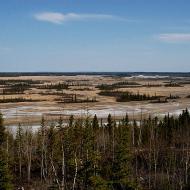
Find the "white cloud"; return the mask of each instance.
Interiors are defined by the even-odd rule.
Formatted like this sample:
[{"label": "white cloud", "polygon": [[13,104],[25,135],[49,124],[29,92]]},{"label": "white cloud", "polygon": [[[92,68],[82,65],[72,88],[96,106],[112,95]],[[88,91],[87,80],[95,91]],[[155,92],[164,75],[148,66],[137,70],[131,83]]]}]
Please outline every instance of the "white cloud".
[{"label": "white cloud", "polygon": [[156,37],[162,41],[167,42],[190,42],[190,33],[164,33],[166,34],[161,34]]},{"label": "white cloud", "polygon": [[39,21],[43,21],[50,22],[56,24],[62,24],[63,22],[72,21],[78,21],[95,20],[127,20],[125,19],[117,16],[106,14],[85,14],[69,13],[65,14],[57,12],[42,12],[34,15],[34,18]]},{"label": "white cloud", "polygon": [[51,22],[57,24],[61,24],[64,20],[65,19],[63,14],[59,13],[48,12],[44,12],[42,13],[36,14],[35,13],[34,18],[40,21],[44,21]]}]

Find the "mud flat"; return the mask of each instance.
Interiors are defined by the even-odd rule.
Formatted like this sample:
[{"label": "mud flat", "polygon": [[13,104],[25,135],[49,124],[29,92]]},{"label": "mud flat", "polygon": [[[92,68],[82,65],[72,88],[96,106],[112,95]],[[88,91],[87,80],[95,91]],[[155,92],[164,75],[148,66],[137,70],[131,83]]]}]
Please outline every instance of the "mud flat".
[{"label": "mud flat", "polygon": [[190,104],[189,102],[181,104],[177,102],[167,103],[163,104],[163,103],[158,104],[150,103],[147,104],[145,103],[134,102],[129,104],[125,103],[122,104],[118,103],[113,103],[110,105],[100,105],[102,104],[97,105],[93,104],[94,105],[79,105],[75,106],[75,105],[64,106],[56,105],[52,106],[38,105],[39,104],[33,105],[23,105],[10,108],[2,108],[1,111],[7,123],[19,123],[17,122],[24,123],[39,123],[42,116],[52,119],[53,118],[64,117],[62,118],[68,119],[70,115],[74,115],[76,117],[94,116],[96,114],[99,118],[106,119],[109,113],[116,118],[120,118],[124,117],[127,112],[130,118],[139,118],[141,114],[145,117],[151,115],[155,115],[159,117],[162,117],[168,113],[176,115],[181,113],[184,108],[190,108]]}]

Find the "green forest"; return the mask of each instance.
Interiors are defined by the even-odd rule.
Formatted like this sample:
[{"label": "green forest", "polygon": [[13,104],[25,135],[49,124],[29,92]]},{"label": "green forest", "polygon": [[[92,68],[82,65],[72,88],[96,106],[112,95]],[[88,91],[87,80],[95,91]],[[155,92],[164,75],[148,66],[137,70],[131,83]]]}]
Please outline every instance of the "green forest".
[{"label": "green forest", "polygon": [[190,115],[188,110],[184,110],[178,117],[167,115],[162,119],[156,118],[158,117],[143,119],[139,122],[134,120],[130,122],[127,114],[123,119],[117,121],[109,114],[106,123],[95,116],[91,118],[79,119],[71,115],[66,124],[61,117],[57,123],[50,124],[42,117],[40,130],[34,132],[32,128],[19,124],[18,125],[16,134],[9,132],[3,123],[3,114],[0,115],[0,190],[7,190],[17,189],[23,187],[28,190],[47,190],[53,189],[64,190],[145,190],[149,189],[156,190],[169,190],[190,189]]}]

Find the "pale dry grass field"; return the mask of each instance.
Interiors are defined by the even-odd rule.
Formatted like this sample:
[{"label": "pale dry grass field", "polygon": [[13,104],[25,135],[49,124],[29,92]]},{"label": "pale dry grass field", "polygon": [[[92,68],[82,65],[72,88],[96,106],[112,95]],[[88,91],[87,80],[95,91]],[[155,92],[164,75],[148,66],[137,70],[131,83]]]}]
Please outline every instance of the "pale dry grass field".
[{"label": "pale dry grass field", "polygon": [[[68,82],[69,83],[78,83],[81,85],[69,86],[69,88],[58,91],[55,89],[40,89],[35,86],[29,89],[24,91],[24,94],[20,94],[0,95],[0,99],[12,99],[21,97],[26,99],[35,100],[35,102],[21,102],[13,103],[9,102],[0,104],[0,110],[4,115],[6,124],[22,122],[36,123],[40,121],[42,114],[49,120],[56,119],[61,116],[67,119],[72,114],[78,117],[88,114],[92,115],[97,114],[101,118],[106,118],[109,112],[117,118],[124,116],[126,112],[129,113],[129,116],[139,118],[141,114],[142,116],[155,115],[162,115],[168,112],[176,114],[181,110],[186,108],[190,108],[190,99],[186,98],[190,93],[190,84],[184,84],[179,87],[169,87],[163,86],[172,81],[189,81],[189,78],[166,78],[154,79],[156,78],[121,77],[103,76],[80,75],[76,76],[32,76],[10,77],[2,77],[0,80],[27,80],[40,81],[42,85],[55,84]],[[152,103],[149,101],[116,102],[115,97],[105,96],[101,96],[97,93],[101,92],[96,86],[103,84],[109,85],[120,82],[127,82],[137,82],[140,86],[136,87],[126,87],[113,89],[120,91],[126,91],[134,93],[144,94],[154,96],[154,95],[167,97],[171,95],[181,97],[178,99],[170,100],[165,103]],[[58,101],[62,96],[55,93],[74,94],[81,100],[92,99],[96,99],[97,102],[71,103],[66,103]],[[1,86],[1,90],[6,87]],[[159,86],[153,86],[155,85],[161,85]]]}]

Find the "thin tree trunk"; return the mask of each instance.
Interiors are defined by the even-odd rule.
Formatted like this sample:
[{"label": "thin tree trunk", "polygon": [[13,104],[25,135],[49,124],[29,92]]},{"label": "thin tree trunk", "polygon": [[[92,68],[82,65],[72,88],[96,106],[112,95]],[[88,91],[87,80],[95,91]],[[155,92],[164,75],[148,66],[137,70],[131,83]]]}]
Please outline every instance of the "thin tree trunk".
[{"label": "thin tree trunk", "polygon": [[7,134],[6,147],[7,157],[6,155],[7,159],[7,162],[6,163],[8,168],[9,160],[9,139]]},{"label": "thin tree trunk", "polygon": [[42,142],[41,147],[42,145],[41,150],[41,181],[45,180],[46,181],[47,172],[46,169],[47,168],[46,163],[46,155],[45,140],[45,126],[43,126],[42,129]]},{"label": "thin tree trunk", "polygon": [[18,149],[19,153],[18,151],[19,161],[19,176],[21,180],[22,177],[22,160],[21,147],[21,143],[19,138],[19,151]]},{"label": "thin tree trunk", "polygon": [[32,157],[31,159],[32,155],[32,135],[31,131],[27,131],[26,136],[26,151],[27,165],[27,178],[28,182],[30,182],[31,176],[31,161]]},{"label": "thin tree trunk", "polygon": [[65,161],[64,148],[63,143],[62,145],[62,179],[61,186],[61,190],[65,190]]},{"label": "thin tree trunk", "polygon": [[[113,161],[114,163],[115,152],[114,147],[115,149],[115,143],[114,138],[115,134],[114,133],[115,133],[114,128],[115,130],[115,126],[113,126],[113,137],[112,135],[113,140],[112,138],[112,143],[113,149],[112,147],[113,155]],[[114,125],[115,125],[115,124],[114,123]]]},{"label": "thin tree trunk", "polygon": [[28,182],[30,182],[31,176],[31,167],[32,153],[32,149],[30,146],[28,156]]},{"label": "thin tree trunk", "polygon": [[152,167],[151,162],[152,154],[151,156],[152,152],[152,128],[149,124],[150,132],[150,136],[149,149],[149,189],[151,189],[151,171]]},{"label": "thin tree trunk", "polygon": [[134,148],[135,142],[135,137],[134,124],[132,127],[132,142]]},{"label": "thin tree trunk", "polygon": [[54,166],[52,157],[49,159],[51,159],[51,163],[52,167],[55,177],[56,182],[58,186],[58,189],[61,190],[59,181],[56,170]]},{"label": "thin tree trunk", "polygon": [[187,148],[186,153],[185,169],[185,184],[188,184],[188,172],[189,158],[189,144],[188,142],[187,146],[186,150]]},{"label": "thin tree trunk", "polygon": [[76,153],[75,154],[75,173],[74,177],[72,190],[76,189],[75,188],[77,176],[78,168],[77,160]]},{"label": "thin tree trunk", "polygon": [[141,113],[140,126],[139,137],[138,142],[139,147],[140,146],[142,142],[142,107],[141,109]]}]

